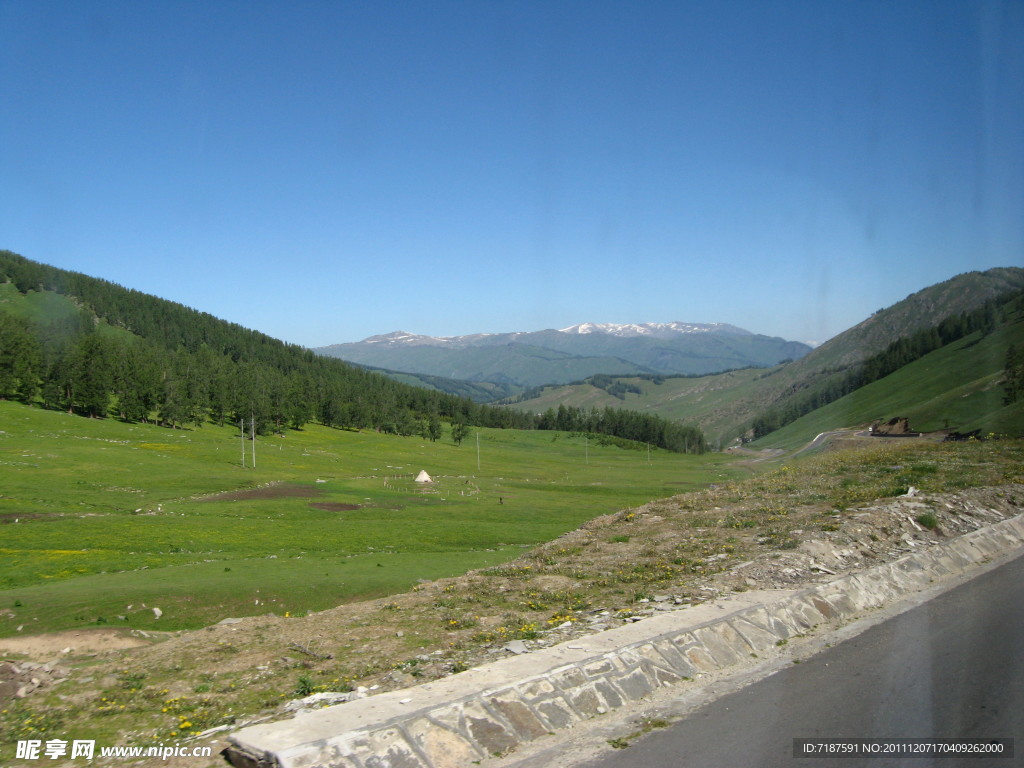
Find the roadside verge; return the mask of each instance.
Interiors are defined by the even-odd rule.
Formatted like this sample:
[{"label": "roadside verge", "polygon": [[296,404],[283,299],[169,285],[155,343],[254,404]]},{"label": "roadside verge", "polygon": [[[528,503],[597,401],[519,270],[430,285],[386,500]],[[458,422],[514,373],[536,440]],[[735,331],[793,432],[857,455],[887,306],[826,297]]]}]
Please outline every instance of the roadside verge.
[{"label": "roadside verge", "polygon": [[227,757],[238,768],[303,768],[322,765],[334,768],[461,768],[641,700],[657,690],[736,666],[818,626],[844,624],[867,612],[1024,546],[1024,517],[1017,516],[890,562],[801,590],[768,590],[737,593],[714,602],[662,614],[635,623],[507,659],[426,684],[297,715],[292,719],[252,726],[230,735]]}]

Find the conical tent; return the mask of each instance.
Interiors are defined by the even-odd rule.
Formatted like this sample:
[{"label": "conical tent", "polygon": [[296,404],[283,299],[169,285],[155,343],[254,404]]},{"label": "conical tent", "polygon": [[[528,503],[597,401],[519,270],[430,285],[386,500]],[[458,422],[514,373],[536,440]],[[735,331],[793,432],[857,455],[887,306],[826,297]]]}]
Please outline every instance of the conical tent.
[{"label": "conical tent", "polygon": [[429,483],[433,480],[425,470],[421,470],[415,479],[415,482],[420,483]]}]

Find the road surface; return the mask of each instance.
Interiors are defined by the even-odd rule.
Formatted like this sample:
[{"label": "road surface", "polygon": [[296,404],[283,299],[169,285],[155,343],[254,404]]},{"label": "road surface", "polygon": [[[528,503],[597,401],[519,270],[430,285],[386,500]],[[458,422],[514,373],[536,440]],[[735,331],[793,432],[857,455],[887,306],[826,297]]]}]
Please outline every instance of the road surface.
[{"label": "road surface", "polygon": [[[892,766],[959,768],[1005,768],[1024,764],[1024,557],[1020,557],[837,645],[711,703],[672,725],[631,741],[628,747],[608,751],[598,759],[574,764],[580,768],[770,768],[776,766],[803,768],[885,768]],[[833,737],[1015,739],[1016,758],[793,758],[793,739]]]}]

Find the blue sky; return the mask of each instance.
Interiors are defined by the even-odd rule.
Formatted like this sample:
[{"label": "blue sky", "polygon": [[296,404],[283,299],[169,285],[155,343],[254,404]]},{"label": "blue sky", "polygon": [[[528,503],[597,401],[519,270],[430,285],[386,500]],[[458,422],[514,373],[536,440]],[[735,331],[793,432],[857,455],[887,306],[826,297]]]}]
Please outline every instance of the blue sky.
[{"label": "blue sky", "polygon": [[1024,4],[1014,0],[938,2],[728,2],[140,2],[0,0],[0,248],[161,296],[301,345],[326,345],[399,329],[434,335],[533,330],[582,322],[719,321],[790,339],[823,341],[918,289],[965,271],[1024,264]]}]

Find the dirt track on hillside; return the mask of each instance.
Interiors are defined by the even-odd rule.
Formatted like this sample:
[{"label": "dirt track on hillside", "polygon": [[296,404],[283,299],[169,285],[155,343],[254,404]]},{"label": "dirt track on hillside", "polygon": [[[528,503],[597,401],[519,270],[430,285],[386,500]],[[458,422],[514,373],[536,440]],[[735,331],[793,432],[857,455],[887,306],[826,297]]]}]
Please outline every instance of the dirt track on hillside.
[{"label": "dirt track on hillside", "polygon": [[33,661],[49,661],[68,654],[81,655],[133,648],[151,644],[153,640],[133,635],[121,629],[98,629],[73,630],[39,635],[29,635],[0,638],[0,654],[23,654]]}]

